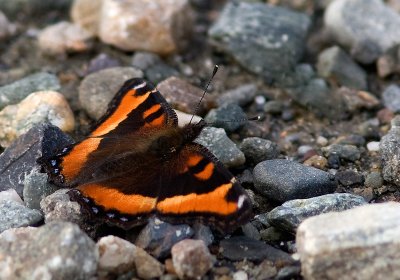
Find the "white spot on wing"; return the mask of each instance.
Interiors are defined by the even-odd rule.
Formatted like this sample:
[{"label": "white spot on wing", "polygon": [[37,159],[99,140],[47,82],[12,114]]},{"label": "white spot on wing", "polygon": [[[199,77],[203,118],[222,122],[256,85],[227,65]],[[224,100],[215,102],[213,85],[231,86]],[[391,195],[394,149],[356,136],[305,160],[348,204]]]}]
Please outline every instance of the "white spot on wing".
[{"label": "white spot on wing", "polygon": [[247,198],[245,195],[240,195],[238,199],[238,203],[237,201],[238,207],[240,209],[242,207],[244,202]]},{"label": "white spot on wing", "polygon": [[146,82],[144,82],[134,87],[135,90],[142,88],[146,86]]}]

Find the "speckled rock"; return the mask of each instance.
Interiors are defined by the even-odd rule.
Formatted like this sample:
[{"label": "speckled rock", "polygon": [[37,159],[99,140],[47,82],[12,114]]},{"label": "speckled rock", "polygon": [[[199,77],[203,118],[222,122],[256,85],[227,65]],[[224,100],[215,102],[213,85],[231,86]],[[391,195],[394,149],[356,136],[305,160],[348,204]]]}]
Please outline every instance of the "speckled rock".
[{"label": "speckled rock", "polygon": [[388,203],[372,204],[358,207],[339,213],[328,213],[307,219],[300,225],[297,232],[296,241],[301,263],[303,276],[307,279],[371,279],[398,279],[400,275],[400,243],[398,237],[400,233],[400,203]]},{"label": "speckled rock", "polygon": [[309,198],[331,193],[335,191],[337,183],[335,182],[334,177],[328,173],[318,169],[300,164],[292,161],[280,159],[274,159],[261,162],[253,170],[255,188],[262,194],[267,197],[276,201],[283,202],[294,199]]},{"label": "speckled rock", "polygon": [[53,90],[56,91],[60,89],[60,85],[58,79],[55,75],[49,73],[43,72],[38,72],[40,73],[33,74],[7,85],[0,87],[0,109],[1,109],[8,105],[18,103],[26,97],[33,92],[42,91],[46,90],[49,91]]},{"label": "speckled rock", "polygon": [[353,208],[367,203],[366,202],[363,197],[345,193],[334,193],[307,199],[299,199],[288,201],[270,211],[267,217],[270,224],[282,230],[294,233],[301,222],[310,217],[319,215],[323,213],[338,212]]},{"label": "speckled rock", "polygon": [[158,0],[149,2],[144,0],[131,0],[127,1],[103,0],[99,23],[99,28],[98,35],[103,42],[111,44],[119,48],[127,51],[142,50],[149,51],[165,55],[176,51],[185,45],[185,41],[192,28],[192,12],[188,0]]},{"label": "speckled rock", "polygon": [[307,33],[309,27],[311,22],[309,17],[304,14],[294,12],[284,8],[267,5],[263,3],[252,3],[241,1],[236,2],[230,2],[225,6],[218,19],[214,24],[209,31],[209,36],[216,47],[221,49],[235,58],[244,68],[265,78],[272,81],[279,79],[283,75],[290,72],[303,55]]},{"label": "speckled rock", "polygon": [[399,149],[400,141],[400,116],[396,116],[391,122],[391,128],[387,134],[383,136],[380,142],[380,151],[382,163],[382,175],[385,181],[392,183],[400,187],[400,153]]},{"label": "speckled rock", "polygon": [[47,121],[48,122],[58,127],[63,131],[70,132],[74,129],[75,122],[73,113],[68,103],[62,94],[52,91],[43,91],[39,92],[35,92],[31,94],[19,103],[15,105],[9,105],[0,112],[0,145],[4,147],[8,146],[18,137],[23,134],[36,125]]},{"label": "speckled rock", "polygon": [[97,269],[98,253],[95,244],[85,233],[80,230],[78,226],[70,223],[51,223],[38,228],[11,229],[0,234],[0,255],[4,256],[0,261],[0,266],[2,269],[2,279],[77,279],[89,279],[95,275]]},{"label": "speckled rock", "polygon": [[389,109],[395,113],[399,113],[400,111],[400,87],[394,84],[392,84],[385,89],[382,95],[382,100],[385,107]]},{"label": "speckled rock", "polygon": [[109,68],[90,74],[83,79],[79,87],[79,101],[86,112],[94,119],[99,119],[106,111],[108,107],[108,104],[126,80],[136,77],[142,77],[143,75],[142,71],[132,67],[112,67],[114,68]]},{"label": "speckled rock", "polygon": [[200,240],[185,239],[177,243],[172,247],[171,252],[173,264],[175,270],[177,274],[180,279],[194,278],[198,279],[204,276],[207,272],[213,265],[213,258],[204,242]]},{"label": "speckled rock", "polygon": [[0,191],[0,200],[4,200],[17,202],[18,203],[22,205],[24,205],[24,202],[15,190],[10,188],[10,189],[2,191]]},{"label": "speckled rock", "polygon": [[42,30],[38,37],[39,46],[42,51],[47,54],[60,55],[72,52],[81,52],[89,50],[91,46],[91,40],[93,36],[87,31],[79,26],[65,21],[64,21],[48,26]]},{"label": "speckled rock", "polygon": [[199,137],[194,141],[203,145],[213,153],[225,166],[230,167],[237,167],[243,165],[245,161],[245,157],[242,151],[240,151],[234,142],[228,138],[224,129],[211,127],[205,127],[202,131]]},{"label": "speckled rock", "polygon": [[205,121],[213,126],[223,128],[227,133],[232,132],[237,130],[244,125],[247,121],[247,116],[241,107],[235,104],[231,103],[225,103],[225,104],[215,109],[210,110],[205,117]]},{"label": "speckled rock", "polygon": [[328,157],[333,154],[338,156],[339,158],[353,162],[357,160],[361,157],[361,153],[359,149],[355,146],[354,145],[350,145],[344,144],[346,145],[338,144],[332,144],[332,145],[325,147],[322,148],[322,150],[327,157]]},{"label": "speckled rock", "polygon": [[23,227],[36,224],[42,220],[42,215],[39,210],[31,209],[19,203],[12,200],[0,200],[0,233],[8,229],[13,228]]},{"label": "speckled rock", "polygon": [[386,50],[400,42],[400,31],[398,27],[400,24],[400,16],[392,9],[388,7],[380,0],[339,0],[331,3],[325,11],[324,20],[325,25],[329,31],[340,44],[350,49],[352,56],[359,61],[367,64],[373,62]]},{"label": "speckled rock", "polygon": [[376,171],[373,171],[366,176],[364,184],[365,184],[365,186],[370,188],[377,189],[383,186],[383,179],[381,173]]},{"label": "speckled rock", "polygon": [[144,251],[144,250],[125,240],[115,236],[110,235],[101,238],[97,243],[97,247],[99,252],[99,261],[98,268],[101,274],[106,275],[111,274],[122,274],[135,269],[137,274],[141,279],[152,279],[162,277],[164,270],[163,265]]},{"label": "speckled rock", "polygon": [[240,145],[240,149],[245,155],[247,162],[251,164],[256,164],[262,161],[277,158],[279,154],[279,149],[276,143],[273,143],[272,141],[264,139],[257,137],[251,137],[243,139]]}]

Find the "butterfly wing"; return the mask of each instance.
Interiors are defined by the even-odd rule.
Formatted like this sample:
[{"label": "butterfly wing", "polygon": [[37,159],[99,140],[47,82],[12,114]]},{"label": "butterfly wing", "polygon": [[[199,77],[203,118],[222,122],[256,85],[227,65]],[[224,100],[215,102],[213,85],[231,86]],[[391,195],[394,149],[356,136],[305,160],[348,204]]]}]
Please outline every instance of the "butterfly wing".
[{"label": "butterfly wing", "polygon": [[195,143],[191,143],[184,148],[176,159],[174,163],[169,163],[172,168],[172,172],[165,171],[162,177],[162,185],[156,207],[157,214],[161,219],[173,222],[177,221],[191,223],[201,221],[212,226],[222,232],[232,232],[236,227],[245,223],[249,220],[252,214],[251,203],[247,194],[234,177],[222,164],[219,160],[204,147]]},{"label": "butterfly wing", "polygon": [[135,78],[125,82],[122,87],[112,100],[105,115],[97,122],[89,136],[85,139],[71,146],[64,148],[58,155],[43,157],[38,160],[49,175],[50,181],[62,187],[69,187],[87,183],[92,180],[96,180],[93,176],[97,167],[104,165],[104,162],[114,155],[123,154],[125,150],[138,146],[145,141],[146,135],[151,135],[152,131],[177,126],[177,118],[175,113],[163,97],[154,87],[142,79]]}]

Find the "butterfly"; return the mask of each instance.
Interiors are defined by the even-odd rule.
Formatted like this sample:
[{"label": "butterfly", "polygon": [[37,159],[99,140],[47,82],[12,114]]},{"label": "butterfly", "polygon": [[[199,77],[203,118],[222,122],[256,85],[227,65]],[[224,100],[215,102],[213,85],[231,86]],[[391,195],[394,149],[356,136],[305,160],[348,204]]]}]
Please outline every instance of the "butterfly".
[{"label": "butterfly", "polygon": [[72,188],[68,193],[72,200],[78,202],[89,215],[101,221],[126,229],[145,224],[151,216],[170,223],[187,223],[192,224],[196,222],[207,224],[223,233],[231,232],[248,221],[252,215],[250,198],[235,178],[212,153],[203,146],[193,142],[207,124],[202,120],[179,128],[176,113],[153,85],[138,77],[126,81],[111,101],[106,112],[94,126],[92,131],[84,140],[63,148],[57,155],[43,156],[37,160],[48,175],[49,181],[59,186]]}]

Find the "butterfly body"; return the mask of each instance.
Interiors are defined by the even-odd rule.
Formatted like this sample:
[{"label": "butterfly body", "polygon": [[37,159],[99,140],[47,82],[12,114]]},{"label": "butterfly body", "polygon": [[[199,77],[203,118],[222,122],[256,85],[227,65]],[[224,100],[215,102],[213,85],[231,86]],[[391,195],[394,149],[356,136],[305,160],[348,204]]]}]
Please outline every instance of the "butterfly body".
[{"label": "butterfly body", "polygon": [[91,216],[108,223],[127,229],[147,222],[147,217],[154,216],[173,223],[193,223],[199,221],[209,224],[222,232],[228,232],[247,221],[251,216],[251,204],[245,192],[226,168],[205,147],[193,142],[207,124],[203,121],[178,127],[176,114],[157,90],[142,79],[132,79],[127,81],[110,103],[108,111],[97,123],[88,137],[72,146],[64,148],[61,152],[53,156],[42,157],[38,161],[49,176],[49,180],[59,186],[74,188],[69,192],[71,199],[78,202]]}]

